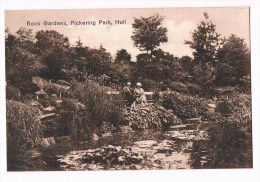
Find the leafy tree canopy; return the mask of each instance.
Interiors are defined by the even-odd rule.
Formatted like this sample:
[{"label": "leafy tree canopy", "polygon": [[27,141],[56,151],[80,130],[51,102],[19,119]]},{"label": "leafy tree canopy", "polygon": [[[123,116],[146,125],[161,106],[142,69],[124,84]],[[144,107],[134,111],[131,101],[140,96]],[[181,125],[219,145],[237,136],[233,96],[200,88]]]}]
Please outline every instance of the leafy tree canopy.
[{"label": "leafy tree canopy", "polygon": [[205,20],[202,21],[192,33],[192,40],[190,41],[185,41],[185,45],[186,44],[190,45],[190,48],[194,50],[193,52],[194,60],[195,62],[202,63],[213,63],[216,59],[217,50],[219,46],[219,39],[220,35],[216,31],[216,25],[209,20],[209,17],[207,13],[204,13]]},{"label": "leafy tree canopy", "polygon": [[116,54],[115,63],[118,63],[123,61],[124,62],[130,62],[131,60],[131,54],[128,53],[127,50],[123,49],[119,50],[118,50]]},{"label": "leafy tree canopy", "polygon": [[148,52],[152,58],[153,54],[153,51],[161,44],[159,43],[164,43],[168,41],[168,38],[166,34],[168,29],[162,26],[162,22],[164,18],[160,16],[157,14],[158,15],[154,15],[147,18],[142,17],[138,19],[139,18],[134,18],[134,23],[132,24],[133,30],[134,28],[133,35],[130,37],[132,38],[134,42],[134,46],[139,48],[139,50],[143,51],[147,51],[147,54]]}]

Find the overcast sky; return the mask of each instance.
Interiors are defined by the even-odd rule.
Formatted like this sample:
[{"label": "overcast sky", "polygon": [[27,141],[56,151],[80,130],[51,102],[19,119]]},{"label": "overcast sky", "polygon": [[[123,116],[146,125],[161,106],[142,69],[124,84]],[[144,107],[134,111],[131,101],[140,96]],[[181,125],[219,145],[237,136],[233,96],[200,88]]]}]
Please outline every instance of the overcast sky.
[{"label": "overcast sky", "polygon": [[[71,44],[75,44],[79,37],[85,46],[98,48],[102,44],[111,54],[114,57],[117,50],[124,48],[132,55],[132,59],[135,60],[135,56],[140,53],[138,48],[134,47],[131,39],[133,18],[146,17],[156,14],[156,13],[164,17],[163,26],[167,27],[168,43],[161,44],[160,48],[173,54],[180,57],[184,55],[192,55],[192,51],[189,46],[184,44],[184,40],[191,40],[191,33],[201,21],[204,19],[203,12],[207,12],[210,18],[217,27],[217,32],[221,34],[221,36],[227,36],[234,34],[245,39],[245,42],[249,45],[249,7],[237,7],[235,8],[169,8],[147,9],[113,9],[91,10],[27,10],[23,11],[19,10],[13,11],[6,11],[5,18],[6,27],[14,34],[20,27],[25,27],[33,29],[34,32],[48,29],[55,30],[69,38]],[[80,21],[92,21],[105,20],[110,20],[114,25],[98,25],[94,26],[90,25],[81,25],[83,26],[70,25],[71,20]],[[69,26],[43,26],[43,21],[66,21]],[[34,22],[40,21],[41,26],[27,26],[27,21]],[[126,20],[126,25],[115,25],[114,20]]]}]

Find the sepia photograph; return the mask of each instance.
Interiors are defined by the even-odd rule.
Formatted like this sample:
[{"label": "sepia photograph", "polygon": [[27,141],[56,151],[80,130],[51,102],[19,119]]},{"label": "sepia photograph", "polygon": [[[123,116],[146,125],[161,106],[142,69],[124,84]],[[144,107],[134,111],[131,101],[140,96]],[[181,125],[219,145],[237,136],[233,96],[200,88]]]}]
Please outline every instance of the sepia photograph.
[{"label": "sepia photograph", "polygon": [[234,7],[194,7],[93,9],[5,10],[5,78],[6,100],[6,149],[7,171],[94,171],[133,170],[229,169],[253,169],[251,77],[250,16],[250,6]]}]

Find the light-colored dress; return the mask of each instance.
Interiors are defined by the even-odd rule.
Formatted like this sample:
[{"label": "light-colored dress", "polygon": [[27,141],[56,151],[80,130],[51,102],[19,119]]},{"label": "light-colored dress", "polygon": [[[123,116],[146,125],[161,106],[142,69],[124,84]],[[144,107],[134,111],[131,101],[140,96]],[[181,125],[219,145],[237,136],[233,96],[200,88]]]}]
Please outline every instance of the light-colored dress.
[{"label": "light-colored dress", "polygon": [[135,88],[134,91],[134,95],[136,98],[137,103],[146,103],[147,101],[144,91],[142,88]]}]

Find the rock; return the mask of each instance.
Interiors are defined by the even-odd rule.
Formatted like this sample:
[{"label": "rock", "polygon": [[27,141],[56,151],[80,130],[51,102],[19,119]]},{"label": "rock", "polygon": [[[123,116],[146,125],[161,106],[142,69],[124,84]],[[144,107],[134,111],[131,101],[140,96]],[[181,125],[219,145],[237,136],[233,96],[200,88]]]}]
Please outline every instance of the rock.
[{"label": "rock", "polygon": [[134,142],[134,144],[141,148],[149,148],[153,146],[158,144],[158,142],[153,140],[143,140],[145,141],[140,141]]},{"label": "rock", "polygon": [[216,108],[217,107],[216,104],[210,103],[208,104],[207,105],[211,108]]},{"label": "rock", "polygon": [[137,166],[133,164],[129,166],[129,169],[132,170],[137,170]]},{"label": "rock", "polygon": [[185,125],[174,125],[176,126],[171,126],[168,128],[173,129],[180,129],[188,127]]},{"label": "rock", "polygon": [[56,110],[56,108],[52,106],[47,107],[42,109],[43,113],[44,113],[47,114],[45,113],[50,113]]},{"label": "rock", "polygon": [[40,119],[43,120],[49,118],[55,117],[57,115],[54,113],[48,113],[50,114],[46,114],[40,115]]},{"label": "rock", "polygon": [[57,83],[63,85],[72,86],[70,83],[64,80],[58,80]]},{"label": "rock", "polygon": [[76,108],[79,110],[85,110],[86,108],[86,107],[83,103],[79,102],[76,103]]},{"label": "rock", "polygon": [[186,119],[185,122],[188,123],[198,123],[202,122],[202,117],[197,117],[199,118],[194,118]]},{"label": "rock", "polygon": [[92,140],[98,141],[97,140],[99,139],[98,135],[94,134],[92,136]]},{"label": "rock", "polygon": [[41,146],[46,148],[52,145],[56,144],[54,137],[51,137],[47,138],[42,138],[41,142]]},{"label": "rock", "polygon": [[114,148],[118,151],[116,152],[120,152],[122,149],[122,147],[121,146],[118,146]]},{"label": "rock", "polygon": [[32,101],[30,104],[34,107],[38,108],[39,109],[44,107],[40,104],[40,103],[36,101]]},{"label": "rock", "polygon": [[61,104],[63,102],[60,98],[60,100],[58,100],[57,99],[56,104]]},{"label": "rock", "polygon": [[125,162],[125,157],[123,156],[119,156],[118,159],[119,162]]},{"label": "rock", "polygon": [[134,132],[133,131],[133,129],[129,126],[121,126],[123,127],[119,127],[120,131],[124,133]]},{"label": "rock", "polygon": [[32,82],[38,86],[40,88],[42,88],[49,83],[48,81],[44,79],[37,76],[33,76],[32,78]]},{"label": "rock", "polygon": [[47,93],[42,90],[38,90],[40,91],[36,91],[35,94],[38,95],[47,95],[45,94]]},{"label": "rock", "polygon": [[113,133],[110,132],[102,134],[102,137],[107,137],[113,135],[111,134]]}]

